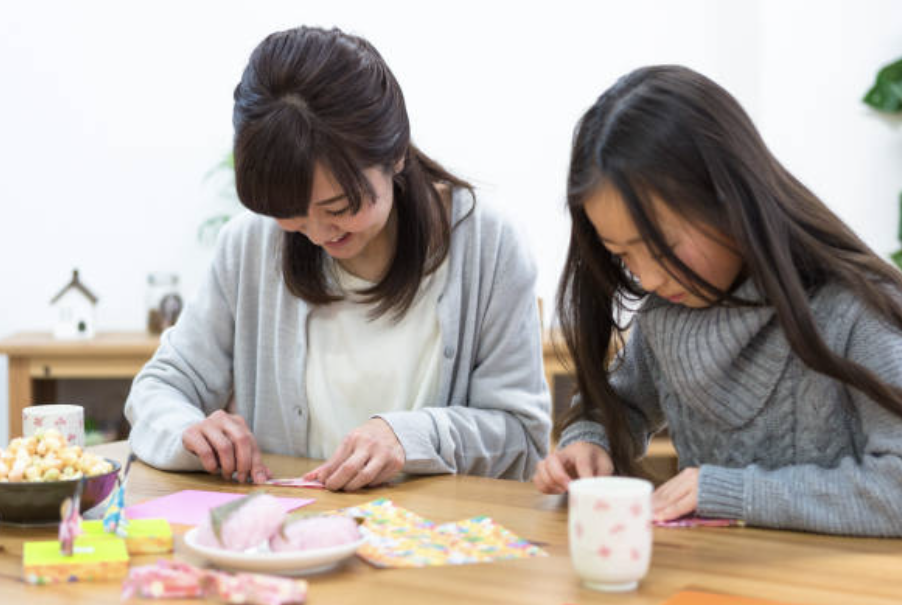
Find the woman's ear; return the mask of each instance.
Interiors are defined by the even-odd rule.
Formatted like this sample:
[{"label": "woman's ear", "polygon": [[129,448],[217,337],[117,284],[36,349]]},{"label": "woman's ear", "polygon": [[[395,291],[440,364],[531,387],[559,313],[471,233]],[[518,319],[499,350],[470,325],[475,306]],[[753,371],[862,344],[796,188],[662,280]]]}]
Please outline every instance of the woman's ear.
[{"label": "woman's ear", "polygon": [[402,156],[394,165],[394,175],[400,174],[403,170],[405,166],[405,162],[406,158]]}]

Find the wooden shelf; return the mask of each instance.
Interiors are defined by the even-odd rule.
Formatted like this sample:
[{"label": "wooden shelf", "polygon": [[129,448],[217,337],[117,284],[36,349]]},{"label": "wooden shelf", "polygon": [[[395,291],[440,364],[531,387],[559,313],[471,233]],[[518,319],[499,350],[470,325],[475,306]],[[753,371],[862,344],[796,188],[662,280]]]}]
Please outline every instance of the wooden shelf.
[{"label": "wooden shelf", "polygon": [[22,434],[22,409],[33,404],[37,381],[65,379],[129,379],[134,377],[155,352],[159,344],[159,336],[143,332],[112,332],[98,333],[94,338],[83,340],[57,340],[50,333],[38,332],[22,332],[0,340],[0,353],[9,356],[9,434],[11,438]]}]

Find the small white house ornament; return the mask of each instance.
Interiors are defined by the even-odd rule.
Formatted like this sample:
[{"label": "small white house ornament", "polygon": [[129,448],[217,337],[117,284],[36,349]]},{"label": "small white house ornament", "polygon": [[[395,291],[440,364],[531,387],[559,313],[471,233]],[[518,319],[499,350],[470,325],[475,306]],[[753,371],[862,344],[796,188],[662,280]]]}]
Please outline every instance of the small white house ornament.
[{"label": "small white house ornament", "polygon": [[97,297],[80,282],[78,269],[74,269],[71,280],[50,302],[55,318],[53,333],[55,338],[62,339],[87,339],[94,337],[96,316],[95,308],[98,301]]}]

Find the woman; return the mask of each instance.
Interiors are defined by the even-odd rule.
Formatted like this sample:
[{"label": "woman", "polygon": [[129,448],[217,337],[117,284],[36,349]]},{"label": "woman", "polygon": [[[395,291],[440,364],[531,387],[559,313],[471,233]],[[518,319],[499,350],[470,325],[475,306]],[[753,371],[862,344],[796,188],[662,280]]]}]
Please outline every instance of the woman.
[{"label": "woman", "polygon": [[[260,451],[327,459],[307,476],[333,489],[351,490],[388,481],[400,471],[415,473],[468,473],[528,480],[547,448],[550,402],[543,376],[533,263],[513,229],[476,199],[472,186],[451,174],[412,145],[402,91],[378,52],[366,40],[334,30],[303,27],[270,35],[255,50],[234,95],[234,150],[238,196],[253,213],[239,217],[224,229],[207,283],[171,330],[164,333],[159,351],[136,379],[126,406],[133,450],[148,463],[166,469],[200,468],[261,483],[270,475],[260,459]],[[224,410],[234,397],[234,413]]]}]

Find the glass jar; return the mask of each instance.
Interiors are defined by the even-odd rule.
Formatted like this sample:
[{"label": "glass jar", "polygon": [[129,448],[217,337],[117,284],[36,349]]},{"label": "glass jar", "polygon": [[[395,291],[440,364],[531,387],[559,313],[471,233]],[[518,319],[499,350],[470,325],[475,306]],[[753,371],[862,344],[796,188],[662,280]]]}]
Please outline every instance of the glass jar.
[{"label": "glass jar", "polygon": [[153,272],[148,275],[146,303],[147,309],[147,330],[152,334],[159,334],[165,329],[174,325],[183,307],[183,302],[178,290],[178,274],[165,272]]}]

